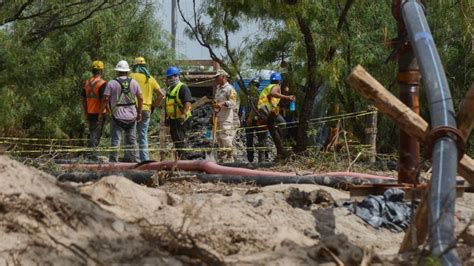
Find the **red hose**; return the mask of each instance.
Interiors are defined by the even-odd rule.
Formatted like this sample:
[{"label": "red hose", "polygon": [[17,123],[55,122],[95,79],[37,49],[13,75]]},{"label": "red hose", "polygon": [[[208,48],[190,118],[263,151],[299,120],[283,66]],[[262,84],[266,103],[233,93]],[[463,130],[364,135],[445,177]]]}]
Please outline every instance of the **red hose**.
[{"label": "red hose", "polygon": [[[250,176],[296,176],[296,174],[292,173],[269,171],[255,170],[251,169],[222,166],[216,163],[204,160],[182,160],[177,162],[173,161],[153,162],[137,166],[135,163],[121,163],[99,164],[63,164],[59,166],[65,170],[77,170],[100,171],[112,171],[135,170],[153,170],[157,171],[162,170],[172,170],[173,167],[185,171],[200,171],[212,174]],[[342,176],[358,178],[375,179],[381,179],[394,180],[395,178],[391,177],[374,175],[362,173],[346,172],[331,172],[322,174],[320,175],[329,176]]]}]

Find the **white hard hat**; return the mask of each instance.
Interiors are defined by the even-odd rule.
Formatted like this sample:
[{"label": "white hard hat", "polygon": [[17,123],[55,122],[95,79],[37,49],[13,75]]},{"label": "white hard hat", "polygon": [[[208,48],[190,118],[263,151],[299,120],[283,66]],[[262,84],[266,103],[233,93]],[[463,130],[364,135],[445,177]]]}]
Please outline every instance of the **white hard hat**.
[{"label": "white hard hat", "polygon": [[118,62],[114,70],[120,72],[129,72],[130,70],[128,62],[124,60],[122,60]]}]

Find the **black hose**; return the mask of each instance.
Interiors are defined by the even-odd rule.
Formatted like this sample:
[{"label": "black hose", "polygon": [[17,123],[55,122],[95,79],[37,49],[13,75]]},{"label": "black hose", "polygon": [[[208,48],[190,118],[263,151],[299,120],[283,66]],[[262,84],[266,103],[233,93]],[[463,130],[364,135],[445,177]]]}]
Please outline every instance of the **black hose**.
[{"label": "black hose", "polygon": [[[243,183],[253,183],[259,186],[264,186],[280,184],[315,184],[347,190],[353,185],[367,184],[394,183],[396,180],[377,179],[373,178],[367,179],[356,178],[345,176],[326,176],[322,175],[314,176],[234,176],[214,174],[207,174],[187,172],[186,174],[191,174],[196,175],[199,180],[203,182],[220,182],[236,184]],[[123,176],[139,184],[145,184],[156,171],[105,171],[103,172],[78,172],[56,173],[52,173],[60,181],[87,182],[97,180],[105,176],[116,175]]]},{"label": "black hose", "polygon": [[212,174],[197,174],[198,178],[203,182],[221,182],[237,184],[242,183],[253,183],[260,186],[264,186],[280,184],[314,184],[347,190],[350,188],[350,185],[370,184],[391,183],[395,182],[395,180],[378,179],[364,179],[341,176],[323,176],[325,175],[311,176],[236,176]]},{"label": "black hose", "polygon": [[86,172],[77,172],[55,173],[51,173],[52,175],[57,177],[58,180],[62,182],[66,181],[70,181],[82,183],[84,182],[95,181],[105,176],[116,175],[123,176],[129,179],[138,184],[143,184],[147,182],[150,178],[156,171],[136,171],[130,170],[132,171],[108,171]]},{"label": "black hose", "polygon": [[[429,223],[429,242],[432,255],[441,256],[444,265],[461,265],[460,260],[455,250],[454,211],[456,192],[456,179],[458,151],[454,140],[449,137],[445,136],[433,141],[432,156],[433,169],[430,190],[428,200],[430,211],[428,219]],[[419,64],[428,100],[432,128],[443,126],[456,128],[455,114],[447,79],[425,16],[423,6],[415,0],[408,0],[401,7],[402,14],[409,38]]]}]

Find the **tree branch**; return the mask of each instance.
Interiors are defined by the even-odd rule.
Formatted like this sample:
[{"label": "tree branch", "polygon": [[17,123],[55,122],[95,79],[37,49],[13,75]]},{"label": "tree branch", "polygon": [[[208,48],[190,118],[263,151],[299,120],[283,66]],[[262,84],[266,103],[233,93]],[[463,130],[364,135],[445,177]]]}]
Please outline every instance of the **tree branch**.
[{"label": "tree branch", "polygon": [[[230,48],[229,40],[229,36],[227,27],[225,27],[225,21],[226,21],[228,17],[228,13],[227,9],[224,13],[223,21],[225,38],[225,48],[231,62],[233,66],[236,71],[239,78],[238,82],[240,87],[246,95],[248,95],[248,91],[246,87],[240,72],[238,65]],[[253,104],[252,100],[251,102],[250,100],[251,104]]]},{"label": "tree branch", "polygon": [[215,53],[212,48],[204,39],[202,31],[200,29],[200,24],[201,26],[199,19],[197,18],[197,14],[195,6],[195,0],[193,0],[193,4],[194,20],[195,25],[193,28],[193,26],[185,17],[181,8],[180,1],[181,0],[177,0],[178,8],[179,11],[182,19],[185,23],[190,29],[192,31],[193,35],[200,45],[206,48],[207,48],[208,51],[212,60],[216,61],[220,65],[227,68],[227,66]]},{"label": "tree branch", "polygon": [[[353,0],[346,0],[346,2],[344,8],[341,13],[338,20],[338,24],[336,29],[337,33],[340,33],[342,31],[342,27],[343,27],[345,23],[347,23],[346,19],[350,8],[353,3]],[[331,46],[328,51],[326,56],[325,61],[331,61],[334,57],[336,51],[336,47],[332,46]]]},{"label": "tree branch", "polygon": [[30,5],[31,5],[34,0],[29,0],[21,6],[20,7],[15,15],[10,18],[8,18],[2,21],[2,24],[1,22],[0,26],[16,20],[20,17],[23,11]]},{"label": "tree branch", "polygon": [[[60,17],[59,18],[53,15],[48,23],[51,24],[45,26],[38,30],[31,33],[32,37],[26,40],[26,42],[32,42],[36,40],[40,39],[44,37],[49,33],[56,30],[72,27],[76,26],[89,19],[94,15],[94,13],[116,7],[125,3],[126,3],[126,0],[123,0],[114,4],[106,5],[108,2],[108,0],[104,0],[88,13],[84,16],[76,20],[76,21],[64,24],[57,24],[54,22],[60,21],[68,17],[72,17],[77,14],[81,13],[83,12],[77,12]],[[68,6],[73,6],[79,3],[71,4]]]}]

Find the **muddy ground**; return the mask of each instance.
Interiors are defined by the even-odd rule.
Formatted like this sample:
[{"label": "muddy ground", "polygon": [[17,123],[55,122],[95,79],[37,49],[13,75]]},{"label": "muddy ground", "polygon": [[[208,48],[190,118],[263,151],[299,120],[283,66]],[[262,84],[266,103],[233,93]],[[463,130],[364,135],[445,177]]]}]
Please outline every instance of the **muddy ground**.
[{"label": "muddy ground", "polygon": [[[220,183],[202,183],[192,176],[157,173],[154,180],[160,179],[160,185],[156,187],[141,186],[121,176],[109,176],[95,182],[84,183],[58,182],[54,177],[31,167],[25,166],[5,156],[0,156],[0,235],[0,265],[19,264],[59,264],[63,265],[120,263],[174,265],[190,264],[271,265],[303,265],[319,263],[358,265],[363,259],[388,264],[397,264],[402,261],[417,264],[417,254],[409,258],[397,256],[397,252],[403,237],[403,233],[394,233],[387,229],[376,230],[341,206],[341,202],[350,199],[347,192],[317,185],[279,185],[260,187],[249,184],[232,185]],[[466,264],[473,263],[473,248],[474,230],[464,230],[474,214],[474,197],[472,193],[465,193],[464,198],[458,200],[456,207],[456,230],[460,237],[458,247]]]}]

